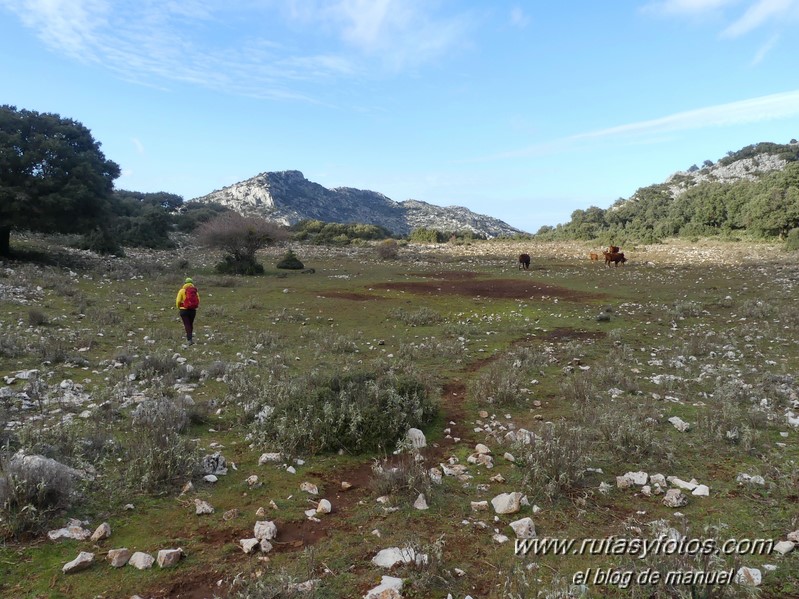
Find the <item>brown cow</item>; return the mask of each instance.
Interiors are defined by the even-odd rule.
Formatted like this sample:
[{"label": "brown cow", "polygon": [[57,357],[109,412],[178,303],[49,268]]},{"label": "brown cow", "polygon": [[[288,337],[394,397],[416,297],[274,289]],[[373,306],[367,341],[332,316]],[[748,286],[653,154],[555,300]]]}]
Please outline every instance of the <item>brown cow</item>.
[{"label": "brown cow", "polygon": [[520,254],[518,258],[519,268],[520,269],[528,270],[530,265],[531,260],[529,254],[524,253]]},{"label": "brown cow", "polygon": [[609,252],[605,251],[607,252],[603,252],[604,257],[606,266],[609,266],[612,261],[617,268],[620,261],[623,265],[627,260],[625,257],[623,252]]},{"label": "brown cow", "polygon": [[607,253],[612,253],[610,254],[616,253],[620,253],[620,248],[621,247],[612,245],[608,247]]},{"label": "brown cow", "polygon": [[594,261],[598,261],[599,259],[599,255],[595,252],[590,252],[589,254],[589,258],[592,262]]}]

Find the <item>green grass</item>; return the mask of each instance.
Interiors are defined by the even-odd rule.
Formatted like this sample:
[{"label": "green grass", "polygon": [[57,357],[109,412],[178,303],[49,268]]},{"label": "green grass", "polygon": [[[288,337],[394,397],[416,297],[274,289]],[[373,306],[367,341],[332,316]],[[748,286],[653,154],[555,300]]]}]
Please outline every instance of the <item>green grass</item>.
[{"label": "green grass", "polygon": [[[428,255],[422,260],[380,260],[369,246],[356,255],[300,257],[315,274],[279,273],[265,259],[265,277],[220,277],[212,272],[214,257],[191,259],[202,302],[195,325],[196,345],[186,348],[173,300],[181,279],[156,260],[129,259],[115,271],[89,262],[75,278],[57,267],[13,263],[5,282],[44,292],[29,305],[0,300],[1,376],[35,368],[54,372],[46,381],[51,390],[69,378],[100,402],[109,400],[118,416],[101,421],[79,419],[82,408],[58,403],[63,411],[36,422],[35,427],[72,412],[85,431],[121,436],[130,423],[122,400],[135,392],[153,393],[152,377],[163,377],[163,386],[191,382],[198,415],[183,435],[198,442],[204,455],[217,443],[229,463],[229,473],[212,486],[195,479],[195,494],[178,497],[179,486],[148,495],[109,484],[124,467],[115,453],[93,465],[105,476],[86,488],[84,498],[50,526],[59,527],[69,516],[111,522],[113,537],[100,543],[100,551],[125,546],[150,552],[181,545],[188,555],[174,571],[113,570],[101,561],[86,572],[64,577],[59,568],[92,544],[9,538],[0,542],[0,595],[18,597],[63,597],[156,592],[177,577],[186,584],[230,583],[235,572],[267,571],[265,576],[322,577],[319,597],[361,596],[384,575],[368,562],[379,549],[407,543],[439,554],[426,572],[407,565],[390,574],[406,577],[407,596],[501,597],[567,587],[577,570],[630,564],[617,556],[513,557],[513,541],[500,545],[491,540],[494,528],[512,537],[508,522],[531,514],[540,536],[578,539],[611,536],[652,538],[647,523],[663,518],[676,528],[687,522],[691,536],[702,536],[705,527],[724,525],[723,537],[780,539],[797,528],[794,462],[799,458],[799,445],[782,415],[790,401],[777,377],[796,373],[799,355],[794,339],[794,300],[783,264],[690,265],[629,263],[617,269],[596,268],[586,260],[535,261],[538,267],[523,273],[486,243],[483,257]],[[374,371],[378,364],[411,364],[443,390],[439,412],[425,429],[429,447],[425,470],[454,456],[474,478],[461,481],[449,476],[431,490],[430,511],[415,511],[406,491],[391,493],[396,511],[385,511],[367,477],[358,488],[342,493],[338,484],[391,451],[390,446],[379,452],[306,455],[293,476],[278,465],[256,465],[264,444],[251,432],[245,398],[236,396],[233,378],[291,380],[313,373]],[[542,434],[548,420],[580,428],[588,467],[603,469],[542,492],[526,474],[522,450],[500,441],[509,423]],[[258,507],[287,526],[304,526],[309,496],[298,488],[307,479],[335,506],[311,552],[296,550],[274,552],[268,567],[239,551],[237,540],[251,535]],[[599,484],[640,468],[710,485],[710,498],[691,497],[682,521],[656,497],[648,498],[630,489],[599,493]],[[598,296],[577,301],[538,294],[505,299],[482,294],[414,293],[398,283],[454,280],[468,270],[471,281],[530,281]],[[716,440],[709,425],[719,420],[721,395],[742,413],[766,398],[772,418],[759,423],[750,444]],[[743,556],[745,565],[778,564],[778,572],[766,574],[764,588],[772,595],[799,592],[792,556]],[[501,516],[471,510],[470,503],[514,490],[524,491],[543,511]],[[493,449],[494,469],[466,463],[477,441]],[[734,481],[739,472],[760,473],[767,479],[767,487],[742,487]],[[474,431],[482,409],[495,416],[494,434]],[[217,510],[207,517],[194,515],[194,496],[208,500]],[[679,433],[666,420],[675,414],[692,424],[689,433]],[[624,591],[609,586],[593,588],[600,596],[626,596]],[[48,325],[31,328],[30,310],[42,312]],[[499,403],[484,400],[498,384],[507,392]],[[748,386],[738,395],[723,385],[736,379]],[[78,445],[69,454],[77,463],[90,457]],[[175,354],[186,358],[194,373],[172,363]],[[251,490],[244,481],[255,473],[264,485]],[[225,523],[221,513],[235,507],[241,515]],[[677,375],[683,380],[655,382],[655,375]],[[463,440],[456,444],[442,432],[447,427]],[[455,383],[462,385],[457,400],[447,394]],[[520,460],[513,465],[501,456],[508,450]],[[608,307],[609,323],[595,320]],[[175,261],[175,253],[163,255],[164,265]]]}]

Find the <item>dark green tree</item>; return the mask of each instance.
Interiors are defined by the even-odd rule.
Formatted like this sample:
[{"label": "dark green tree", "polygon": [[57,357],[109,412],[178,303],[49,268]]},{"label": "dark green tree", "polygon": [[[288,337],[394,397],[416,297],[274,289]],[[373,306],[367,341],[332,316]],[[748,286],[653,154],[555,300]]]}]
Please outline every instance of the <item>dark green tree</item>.
[{"label": "dark green tree", "polygon": [[56,114],[17,109],[13,106],[3,105],[0,109],[0,255],[8,255],[10,251],[10,231],[24,229],[45,232],[64,232],[87,233],[103,223],[108,200],[113,190],[113,182],[120,174],[119,166],[106,158],[89,130],[79,122],[61,117]]}]

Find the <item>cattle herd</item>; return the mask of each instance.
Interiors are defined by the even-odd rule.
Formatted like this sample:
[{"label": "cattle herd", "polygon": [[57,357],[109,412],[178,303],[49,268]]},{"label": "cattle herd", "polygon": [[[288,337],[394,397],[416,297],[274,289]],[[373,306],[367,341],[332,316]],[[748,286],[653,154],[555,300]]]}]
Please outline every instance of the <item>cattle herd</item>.
[{"label": "cattle herd", "polygon": [[[623,252],[620,251],[620,247],[612,245],[601,252],[604,257],[605,265],[609,267],[612,262],[617,267],[621,263],[623,267],[627,260]],[[519,269],[528,270],[530,265],[530,255],[525,253],[521,253],[518,258]],[[592,262],[599,261],[599,253],[595,252],[589,252],[589,258]]]}]

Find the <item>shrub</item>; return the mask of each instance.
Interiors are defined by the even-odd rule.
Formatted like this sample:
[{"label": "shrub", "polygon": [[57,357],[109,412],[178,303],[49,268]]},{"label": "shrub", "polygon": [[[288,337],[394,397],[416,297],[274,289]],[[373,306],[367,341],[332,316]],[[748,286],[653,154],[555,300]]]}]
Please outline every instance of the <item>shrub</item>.
[{"label": "shrub", "polygon": [[525,483],[531,493],[552,500],[560,493],[576,487],[583,479],[589,462],[590,446],[590,438],[585,430],[562,421],[545,425],[540,433],[533,438],[531,444],[527,446],[523,461],[525,472]]},{"label": "shrub", "polygon": [[156,493],[171,489],[184,483],[200,471],[200,457],[196,443],[180,434],[190,421],[187,407],[183,401],[162,396],[140,404],[132,416],[131,436],[126,440],[125,449],[126,466],[123,476],[124,481],[128,487],[152,493]]},{"label": "shrub", "polygon": [[522,388],[527,380],[521,369],[513,367],[513,361],[506,357],[495,361],[481,371],[478,377],[470,383],[469,394],[478,403],[500,406],[517,406],[522,404],[527,398]]},{"label": "shrub", "polygon": [[393,239],[387,239],[377,245],[377,256],[383,260],[392,260],[398,257],[399,250],[397,242]]},{"label": "shrub", "polygon": [[36,327],[46,325],[48,324],[48,319],[46,315],[42,311],[35,309],[31,309],[28,313],[28,321],[29,325]]},{"label": "shrub", "polygon": [[437,402],[433,398],[429,384],[409,368],[397,369],[380,367],[372,371],[328,375],[316,373],[286,381],[276,381],[264,395],[269,398],[269,409],[261,412],[263,418],[254,424],[255,435],[289,456],[299,452],[314,453],[343,450],[356,453],[391,448],[410,427],[420,427],[430,422],[437,412]]},{"label": "shrub", "polygon": [[288,250],[287,252],[276,265],[276,268],[280,269],[295,270],[302,270],[304,267],[304,265],[292,250]]},{"label": "shrub", "polygon": [[416,310],[409,311],[399,308],[393,310],[389,313],[389,317],[399,320],[406,325],[411,326],[423,326],[437,324],[443,321],[442,315],[436,311],[424,306]]},{"label": "shrub", "polygon": [[794,251],[799,250],[799,228],[792,228],[788,233],[785,240],[785,249],[789,251]]},{"label": "shrub", "polygon": [[216,271],[222,274],[232,274],[248,276],[254,276],[264,274],[264,267],[256,261],[254,257],[247,257],[237,258],[233,256],[225,256],[222,261],[215,265]]},{"label": "shrub", "polygon": [[0,461],[0,529],[5,535],[16,537],[26,533],[36,533],[44,529],[54,514],[68,507],[76,474],[70,469],[54,460],[37,456],[28,456],[24,458],[18,454],[4,462]]},{"label": "shrub", "polygon": [[377,460],[373,463],[372,470],[373,475],[369,485],[377,495],[397,495],[414,502],[420,493],[424,494],[427,500],[431,498],[433,487],[427,471],[422,462],[416,461],[414,454],[402,454],[400,458],[390,461],[386,459]]}]

